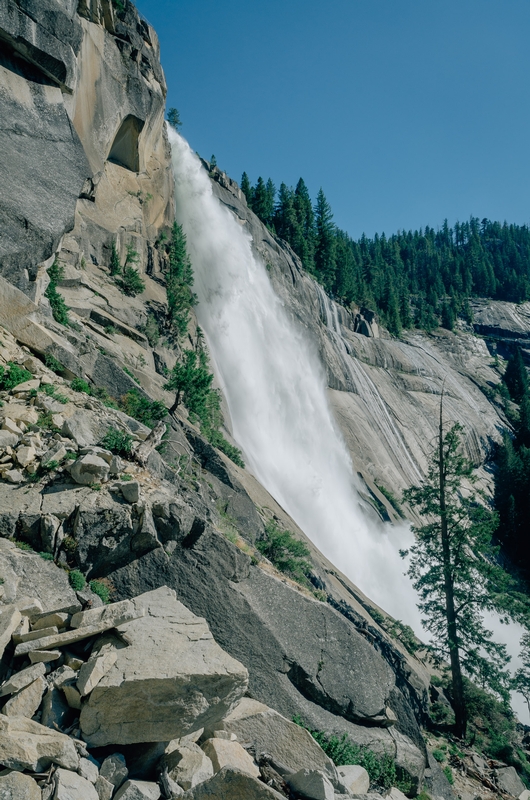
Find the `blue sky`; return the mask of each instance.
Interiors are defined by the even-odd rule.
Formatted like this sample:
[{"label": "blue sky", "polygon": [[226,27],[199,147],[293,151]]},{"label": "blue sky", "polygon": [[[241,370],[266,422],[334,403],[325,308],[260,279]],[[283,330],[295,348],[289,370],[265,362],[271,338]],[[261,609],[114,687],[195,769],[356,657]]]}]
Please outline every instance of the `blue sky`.
[{"label": "blue sky", "polygon": [[138,0],[137,6],[157,30],[168,87],[168,106],[177,106],[183,121],[182,133],[204,158],[215,154],[219,166],[238,182],[244,169],[254,184],[259,175],[293,186],[303,176],[314,199],[321,185],[333,209],[336,224],[355,237],[431,225],[437,228],[446,216],[450,223],[475,216],[521,223],[530,222],[530,2],[521,0],[327,0]]}]

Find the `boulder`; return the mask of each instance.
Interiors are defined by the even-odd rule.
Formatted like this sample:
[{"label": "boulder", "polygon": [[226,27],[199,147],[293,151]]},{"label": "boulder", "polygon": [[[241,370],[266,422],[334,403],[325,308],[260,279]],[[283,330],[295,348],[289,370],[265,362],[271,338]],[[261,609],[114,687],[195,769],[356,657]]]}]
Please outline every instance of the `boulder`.
[{"label": "boulder", "polygon": [[85,410],[83,411],[77,411],[69,418],[65,420],[62,429],[62,435],[70,438],[76,442],[80,448],[95,445],[102,436],[108,426],[98,419],[95,413]]},{"label": "boulder", "polygon": [[38,709],[47,686],[45,679],[41,675],[30,684],[11,697],[2,709],[2,714],[11,717],[25,717],[30,718],[34,716]]},{"label": "boulder", "polygon": [[211,760],[201,748],[192,742],[189,742],[185,744],[181,744],[165,754],[162,760],[162,765],[167,767],[170,778],[177,783],[185,790],[190,789],[202,782],[214,776],[214,769]]},{"label": "boulder", "polygon": [[40,676],[45,675],[46,669],[43,664],[35,664],[12,675],[0,688],[0,697],[18,692],[35,681]]},{"label": "boulder", "polygon": [[43,455],[41,459],[41,466],[45,466],[50,464],[54,462],[58,464],[66,457],[67,450],[62,442],[57,442],[49,448]]},{"label": "boulder", "polygon": [[102,623],[109,623],[109,628],[116,627],[134,619],[138,616],[144,616],[141,612],[137,613],[138,604],[134,604],[131,600],[125,600],[105,606],[105,605],[85,611],[81,611],[73,615],[70,623],[72,628],[78,628],[87,626],[98,625]]},{"label": "boulder", "polygon": [[81,757],[79,763],[78,773],[87,780],[94,784],[96,783],[99,774],[98,765],[92,758],[87,758]]},{"label": "boulder", "polygon": [[31,446],[22,446],[18,448],[16,454],[16,458],[19,465],[24,468],[26,467],[34,461],[36,457],[36,450]]},{"label": "boulder", "polygon": [[42,663],[47,663],[55,661],[61,657],[61,650],[31,650],[28,654],[31,664]]},{"label": "boulder", "polygon": [[519,795],[518,800],[530,800],[530,790],[526,789]]},{"label": "boulder", "polygon": [[185,793],[183,800],[224,800],[228,798],[232,800],[285,800],[285,796],[276,791],[257,779],[245,773],[225,767],[211,779],[198,785]]},{"label": "boulder", "polygon": [[27,392],[38,389],[40,385],[40,379],[31,379],[16,385],[12,390],[12,394],[18,394],[22,392]]},{"label": "boulder", "polygon": [[386,800],[407,800],[407,796],[396,787],[392,787],[386,795]]},{"label": "boulder", "polygon": [[224,739],[214,739],[212,738],[203,743],[202,749],[211,761],[215,773],[226,767],[244,772],[258,779],[260,774],[259,770],[251,757],[237,741],[231,741]]},{"label": "boulder", "polygon": [[32,627],[33,631],[39,631],[53,626],[57,628],[62,628],[67,625],[71,618],[69,614],[65,612],[53,612],[40,617],[33,622]]},{"label": "boulder", "polygon": [[55,789],[54,800],[99,800],[96,790],[91,782],[77,773],[59,768],[56,772],[54,777],[55,781]]},{"label": "boulder", "polygon": [[19,772],[13,772],[7,775],[0,776],[0,800],[41,800],[41,789],[31,776]]},{"label": "boulder", "polygon": [[337,769],[342,782],[347,789],[353,794],[365,794],[368,792],[370,785],[370,779],[367,770],[359,765],[346,765],[342,766],[338,766]]},{"label": "boulder", "polygon": [[498,787],[504,792],[518,798],[520,795],[526,788],[522,782],[517,772],[513,766],[510,766],[495,770],[495,776]]},{"label": "boulder", "polygon": [[53,729],[65,729],[71,724],[74,714],[66,699],[64,693],[53,685],[48,690],[43,700],[41,724]]},{"label": "boulder", "polygon": [[118,752],[107,757],[103,762],[100,769],[100,776],[106,779],[115,789],[119,788],[128,776],[128,770],[126,765],[126,761],[123,755]]},{"label": "boulder", "polygon": [[257,758],[262,752],[270,755],[274,762],[284,765],[294,773],[302,769],[316,769],[321,771],[336,785],[338,778],[335,766],[308,731],[285,718],[277,712],[263,704],[248,698],[243,698],[230,714],[223,721],[222,726],[225,731],[235,734],[240,742],[251,743]]},{"label": "boulder", "polygon": [[20,437],[17,434],[9,432],[8,430],[0,430],[0,450],[9,447],[15,447],[18,443]]},{"label": "boulder", "polygon": [[0,658],[1,658],[8,644],[10,643],[12,635],[17,628],[21,621],[22,617],[20,610],[14,605],[10,605],[3,607],[0,613]]},{"label": "boulder", "polygon": [[108,463],[103,459],[94,455],[87,454],[78,459],[72,466],[69,471],[72,478],[76,483],[83,485],[92,485],[98,483],[103,483],[108,480],[110,468]]},{"label": "boulder", "polygon": [[160,788],[157,783],[143,781],[127,780],[114,796],[113,800],[158,800],[161,796]]},{"label": "boulder", "polygon": [[201,727],[212,727],[228,713],[247,688],[248,674],[244,666],[224,652],[215,642],[204,619],[195,616],[177,600],[175,592],[166,587],[138,596],[134,601],[137,608],[146,608],[146,616],[121,626],[120,631],[130,645],[119,650],[116,663],[91,693],[81,712],[80,724],[84,739],[91,746],[167,741],[187,734]]},{"label": "boulder", "polygon": [[286,780],[291,789],[303,797],[312,800],[334,800],[335,796],[333,785],[325,775],[320,771],[303,769],[294,774],[287,776]]},{"label": "boulder", "polygon": [[120,484],[121,492],[125,500],[130,503],[137,503],[139,500],[139,485],[138,481],[125,481]]},{"label": "boulder", "polygon": [[8,717],[0,714],[0,762],[5,767],[16,770],[22,770],[26,769],[35,772],[41,772],[45,770],[52,764],[56,764],[67,769],[77,770],[79,760],[73,740],[67,736],[23,717]]}]

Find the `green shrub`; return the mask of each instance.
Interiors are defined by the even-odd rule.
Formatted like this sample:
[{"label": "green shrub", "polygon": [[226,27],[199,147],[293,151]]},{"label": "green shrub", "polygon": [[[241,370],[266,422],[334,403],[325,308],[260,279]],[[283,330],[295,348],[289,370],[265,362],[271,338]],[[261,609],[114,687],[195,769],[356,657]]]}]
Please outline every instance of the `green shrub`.
[{"label": "green shrub", "polygon": [[113,242],[111,246],[111,255],[109,267],[110,275],[113,276],[120,274],[121,270],[121,266],[120,262],[119,257],[115,243]]},{"label": "green shrub", "polygon": [[108,393],[107,389],[103,387],[95,387],[92,392],[93,396],[100,400],[106,406],[111,408],[118,409],[119,407],[115,399],[111,397]]},{"label": "green shrub", "polygon": [[39,556],[44,560],[49,561],[53,561],[53,554],[46,552],[39,552]]},{"label": "green shrub", "polygon": [[91,591],[98,596],[106,604],[110,603],[111,594],[111,590],[109,586],[105,583],[99,580],[92,580],[89,584]]},{"label": "green shrub", "polygon": [[63,404],[65,404],[69,402],[67,397],[58,392],[57,391],[55,386],[51,384],[45,384],[40,388],[46,395],[52,397],[57,401]]},{"label": "green shrub", "polygon": [[265,538],[257,541],[256,546],[259,551],[272,562],[277,569],[303,585],[310,586],[307,576],[311,569],[311,565],[305,559],[310,556],[310,551],[304,543],[294,537],[290,531],[282,529],[271,519],[265,527]]},{"label": "green shrub", "polygon": [[77,392],[81,392],[91,396],[92,390],[88,382],[80,378],[77,377],[72,380],[70,385],[72,389]]},{"label": "green shrub", "polygon": [[129,434],[123,431],[113,427],[108,429],[101,441],[101,446],[120,456],[129,457],[132,451],[133,437]]},{"label": "green shrub", "polygon": [[47,367],[57,374],[61,375],[65,371],[63,366],[51,353],[47,353],[45,357],[45,363]]},{"label": "green shrub", "polygon": [[379,490],[389,502],[396,512],[400,518],[405,518],[405,514],[399,501],[392,492],[383,485],[377,482],[375,483]]},{"label": "green shrub", "polygon": [[7,369],[0,365],[0,389],[3,390],[8,391],[20,384],[32,379],[33,375],[25,369],[12,362],[8,362],[8,369]]},{"label": "green shrub", "polygon": [[294,716],[293,721],[310,732],[313,737],[332,761],[338,766],[351,765],[359,765],[365,768],[370,778],[370,784],[384,790],[396,787],[406,794],[410,794],[412,789],[412,781],[395,763],[390,755],[378,755],[365,746],[353,744],[346,733],[341,737],[334,735],[328,735],[322,731],[312,730],[305,725],[299,716]]},{"label": "green shrub", "polygon": [[152,401],[143,395],[136,389],[132,389],[124,395],[121,400],[121,404],[122,410],[130,416],[136,419],[149,427],[154,427],[155,424],[166,416],[167,410],[163,403],[159,401]]},{"label": "green shrub", "polygon": [[446,766],[442,769],[449,783],[452,785],[454,784],[454,778],[452,770],[450,766]]},{"label": "green shrub", "polygon": [[50,281],[45,291],[45,295],[50,303],[54,319],[63,325],[69,326],[68,308],[63,297],[57,290],[57,284],[64,278],[64,268],[59,265],[56,258],[54,262],[47,272]]},{"label": "green shrub", "polygon": [[69,572],[69,581],[71,586],[74,591],[80,591],[84,589],[86,585],[86,580],[84,576],[79,569],[74,569]]},{"label": "green shrub", "polygon": [[160,337],[160,332],[158,323],[156,317],[150,312],[147,317],[146,324],[140,329],[142,333],[144,333],[148,340],[149,344],[152,348],[156,347]]},{"label": "green shrub", "polygon": [[437,761],[441,763],[445,760],[446,756],[445,752],[439,749],[437,749],[432,751],[433,756]]},{"label": "green shrub", "polygon": [[124,293],[130,296],[136,296],[144,291],[145,287],[145,283],[140,276],[138,270],[129,265],[123,268],[122,278],[117,282]]}]

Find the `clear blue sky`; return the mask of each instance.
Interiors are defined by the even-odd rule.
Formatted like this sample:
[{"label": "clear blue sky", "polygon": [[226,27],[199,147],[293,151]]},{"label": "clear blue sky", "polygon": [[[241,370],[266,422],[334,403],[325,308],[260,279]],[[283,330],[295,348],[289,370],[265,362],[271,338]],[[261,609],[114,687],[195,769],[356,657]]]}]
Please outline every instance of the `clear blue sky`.
[{"label": "clear blue sky", "polygon": [[187,141],[206,159],[214,152],[219,166],[238,182],[244,169],[254,184],[259,175],[292,185],[303,176],[313,199],[321,185],[334,211],[335,223],[355,237],[393,231],[468,219],[470,215],[521,223],[530,221],[530,2],[524,0],[321,0],[138,0],[137,6],[158,32],[168,87],[168,105],[179,108]]}]

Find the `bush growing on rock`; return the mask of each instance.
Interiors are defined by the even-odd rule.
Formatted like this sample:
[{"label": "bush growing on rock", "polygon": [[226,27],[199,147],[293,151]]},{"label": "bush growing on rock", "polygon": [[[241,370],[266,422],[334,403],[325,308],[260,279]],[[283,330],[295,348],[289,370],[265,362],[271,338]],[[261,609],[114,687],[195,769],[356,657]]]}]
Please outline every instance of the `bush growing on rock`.
[{"label": "bush growing on rock", "polygon": [[159,401],[151,401],[136,389],[132,389],[124,395],[121,400],[121,406],[124,412],[146,425],[152,427],[166,416],[167,410],[163,403]]},{"label": "bush growing on rock", "polygon": [[33,376],[25,369],[11,362],[8,362],[8,369],[7,369],[0,365],[0,390],[9,391],[19,384],[32,379]]},{"label": "bush growing on rock", "polygon": [[101,446],[120,456],[126,457],[130,455],[132,451],[133,437],[129,434],[111,426],[101,441]]},{"label": "bush growing on rock", "polygon": [[84,589],[86,585],[86,580],[83,574],[77,569],[72,569],[69,574],[69,578],[70,584],[75,591],[80,591]]},{"label": "bush growing on rock", "polygon": [[45,294],[50,303],[54,319],[62,325],[68,326],[70,322],[68,315],[68,309],[63,297],[57,290],[57,284],[64,278],[64,268],[59,265],[56,258],[54,262],[47,272],[50,281]]},{"label": "bush growing on rock", "polygon": [[256,544],[259,551],[270,560],[277,569],[302,584],[308,586],[310,585],[307,576],[312,566],[305,559],[310,556],[310,551],[304,543],[296,539],[290,531],[286,530],[282,531],[274,521],[270,519],[265,528],[266,538],[259,540]]}]

